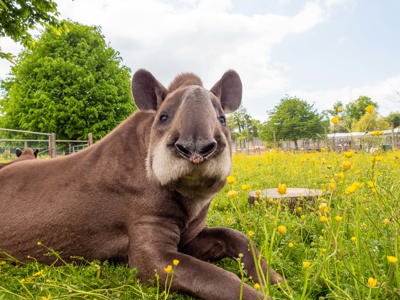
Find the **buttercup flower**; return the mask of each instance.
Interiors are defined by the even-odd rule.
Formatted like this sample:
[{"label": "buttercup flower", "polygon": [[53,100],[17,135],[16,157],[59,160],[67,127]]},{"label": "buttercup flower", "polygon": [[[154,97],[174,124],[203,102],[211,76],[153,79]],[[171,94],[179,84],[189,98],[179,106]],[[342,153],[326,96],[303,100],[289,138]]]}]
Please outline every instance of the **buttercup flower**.
[{"label": "buttercup flower", "polygon": [[398,262],[398,258],[394,256],[387,256],[387,259],[388,263],[392,263],[393,264]]},{"label": "buttercup flower", "polygon": [[241,187],[243,191],[248,190],[250,187],[250,185],[248,184],[243,184]]},{"label": "buttercup flower", "polygon": [[335,219],[337,222],[341,222],[343,218],[342,216],[337,215],[336,214]]},{"label": "buttercup flower", "polygon": [[231,190],[227,193],[227,197],[231,199],[235,198],[238,194],[238,192],[233,190]]},{"label": "buttercup flower", "polygon": [[282,225],[279,225],[278,228],[278,232],[283,235],[286,234],[287,230],[286,226]]},{"label": "buttercup flower", "polygon": [[287,185],[285,184],[280,183],[278,187],[278,190],[279,194],[283,195],[286,194],[287,189]]},{"label": "buttercup flower", "polygon": [[178,259],[174,259],[173,261],[173,265],[176,266],[179,264],[179,260]]},{"label": "buttercup flower", "polygon": [[164,268],[164,270],[168,275],[172,270],[172,265],[168,265],[168,266]]},{"label": "buttercup flower", "polygon": [[342,165],[343,171],[346,171],[350,169],[351,167],[351,163],[348,161],[344,161]]},{"label": "buttercup flower", "polygon": [[236,179],[235,181],[235,177],[231,176],[229,176],[226,178],[227,182],[227,183],[231,184],[235,183]]},{"label": "buttercup flower", "polygon": [[368,113],[372,113],[374,110],[374,106],[372,105],[368,105],[365,109],[366,112]]},{"label": "buttercup flower", "polygon": [[368,287],[373,288],[375,287],[377,283],[377,279],[370,277],[368,279]]},{"label": "buttercup flower", "polygon": [[311,262],[307,261],[304,261],[302,262],[303,268],[307,268],[311,266]]},{"label": "buttercup flower", "polygon": [[332,123],[334,124],[338,124],[339,121],[339,117],[338,116],[334,116],[331,120]]},{"label": "buttercup flower", "polygon": [[320,218],[320,222],[324,222],[323,223],[328,221],[328,218],[325,216],[321,216]]}]

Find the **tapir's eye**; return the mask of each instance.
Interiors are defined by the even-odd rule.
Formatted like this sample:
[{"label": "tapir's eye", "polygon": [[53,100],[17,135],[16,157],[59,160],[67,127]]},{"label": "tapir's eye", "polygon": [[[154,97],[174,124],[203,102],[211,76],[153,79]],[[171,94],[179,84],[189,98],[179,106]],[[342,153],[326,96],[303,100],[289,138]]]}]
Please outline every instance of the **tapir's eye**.
[{"label": "tapir's eye", "polygon": [[218,119],[220,123],[224,126],[226,126],[226,120],[225,116],[219,116]]},{"label": "tapir's eye", "polygon": [[159,118],[160,121],[163,122],[167,121],[168,119],[168,115],[166,114],[161,114]]}]

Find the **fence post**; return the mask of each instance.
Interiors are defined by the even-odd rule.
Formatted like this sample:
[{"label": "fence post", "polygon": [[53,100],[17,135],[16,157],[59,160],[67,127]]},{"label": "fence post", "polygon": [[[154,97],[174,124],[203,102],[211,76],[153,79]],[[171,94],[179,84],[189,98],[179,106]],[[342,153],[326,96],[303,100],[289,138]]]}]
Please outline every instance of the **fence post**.
[{"label": "fence post", "polygon": [[49,153],[51,158],[55,158],[56,156],[56,137],[55,133],[51,133],[49,137]]},{"label": "fence post", "polygon": [[91,146],[93,143],[93,138],[92,133],[88,133],[88,146]]}]

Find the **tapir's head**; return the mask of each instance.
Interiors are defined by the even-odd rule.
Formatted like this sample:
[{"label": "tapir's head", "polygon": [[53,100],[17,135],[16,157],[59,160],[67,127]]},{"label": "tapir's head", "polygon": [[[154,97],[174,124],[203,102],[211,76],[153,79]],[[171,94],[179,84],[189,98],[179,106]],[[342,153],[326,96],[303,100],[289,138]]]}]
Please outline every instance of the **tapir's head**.
[{"label": "tapir's head", "polygon": [[209,91],[203,87],[200,79],[195,74],[181,74],[170,85],[168,89],[156,80],[152,74],[145,70],[139,70],[134,74],[132,82],[132,91],[136,104],[140,110],[155,114],[151,130],[147,161],[147,169],[148,175],[162,185],[184,192],[202,190],[216,191],[225,183],[225,179],[229,174],[231,166],[231,150],[230,133],[226,123],[225,114],[235,111],[240,105],[242,94],[242,86],[240,78],[235,71],[227,71],[217,83]]}]

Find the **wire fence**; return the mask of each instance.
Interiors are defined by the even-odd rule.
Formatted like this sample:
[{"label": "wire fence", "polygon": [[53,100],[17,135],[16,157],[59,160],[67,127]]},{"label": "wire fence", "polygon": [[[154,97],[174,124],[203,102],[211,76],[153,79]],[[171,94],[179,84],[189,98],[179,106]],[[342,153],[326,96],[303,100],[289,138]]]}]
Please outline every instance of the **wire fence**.
[{"label": "wire fence", "polygon": [[29,147],[39,149],[39,155],[47,156],[54,158],[59,155],[64,155],[79,151],[91,145],[93,142],[92,134],[89,132],[87,140],[58,140],[55,133],[46,133],[22,130],[4,128],[0,128],[0,156],[4,159],[10,159],[12,158],[16,148],[25,148]]},{"label": "wire fence", "polygon": [[285,151],[294,151],[298,150],[305,151],[321,151],[321,149],[325,149],[338,152],[354,150],[359,151],[373,152],[380,149],[384,151],[400,149],[400,128],[396,128],[391,130],[368,132],[333,133],[329,134],[321,135],[319,139],[301,139],[297,141],[297,148],[294,141],[281,140],[277,140],[273,142],[265,142],[255,138],[249,139],[234,140],[232,146],[233,152],[238,153],[238,152],[251,154],[268,151],[272,149],[279,149]]}]

